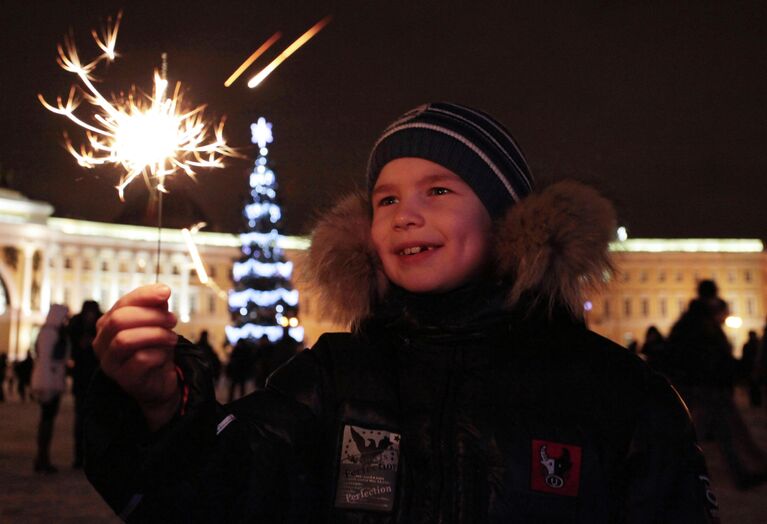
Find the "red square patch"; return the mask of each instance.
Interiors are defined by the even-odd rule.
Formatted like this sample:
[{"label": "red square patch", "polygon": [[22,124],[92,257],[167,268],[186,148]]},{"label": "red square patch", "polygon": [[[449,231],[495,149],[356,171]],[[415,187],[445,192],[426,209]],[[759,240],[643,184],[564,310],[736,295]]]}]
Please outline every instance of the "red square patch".
[{"label": "red square patch", "polygon": [[532,440],[531,469],[531,490],[567,496],[577,496],[579,491],[582,456],[582,449],[578,446],[541,440]]}]

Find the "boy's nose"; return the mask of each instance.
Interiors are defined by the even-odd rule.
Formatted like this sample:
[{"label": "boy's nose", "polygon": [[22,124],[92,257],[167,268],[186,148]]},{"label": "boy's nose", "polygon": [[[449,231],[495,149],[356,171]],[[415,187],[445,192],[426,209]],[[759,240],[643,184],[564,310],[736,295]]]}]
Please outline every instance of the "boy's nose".
[{"label": "boy's nose", "polygon": [[394,218],[394,225],[395,229],[407,229],[411,227],[420,227],[423,223],[423,216],[414,210],[403,206],[396,214]]}]

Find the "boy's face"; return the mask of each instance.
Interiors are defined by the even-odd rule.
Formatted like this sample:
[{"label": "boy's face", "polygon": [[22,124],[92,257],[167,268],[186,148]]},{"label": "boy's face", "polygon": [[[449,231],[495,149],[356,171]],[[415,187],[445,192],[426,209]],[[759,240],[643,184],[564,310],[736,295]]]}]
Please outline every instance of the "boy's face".
[{"label": "boy's face", "polygon": [[373,243],[382,262],[385,274],[396,285],[415,293],[437,293],[449,291],[478,278],[486,269],[491,256],[492,221],[487,211],[471,188],[455,173],[436,163],[421,158],[398,158],[386,164],[380,174],[372,194],[373,218],[371,233]]}]

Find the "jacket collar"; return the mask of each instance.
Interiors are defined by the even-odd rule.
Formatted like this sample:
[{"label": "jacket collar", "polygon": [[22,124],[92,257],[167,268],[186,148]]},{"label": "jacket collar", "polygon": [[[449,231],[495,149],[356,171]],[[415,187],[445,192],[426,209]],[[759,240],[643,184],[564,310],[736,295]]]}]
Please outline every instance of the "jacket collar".
[{"label": "jacket collar", "polygon": [[[578,320],[582,315],[585,294],[602,286],[614,269],[607,248],[614,235],[616,223],[614,210],[610,202],[589,187],[574,181],[558,182],[539,193],[534,193],[512,207],[495,223],[497,280],[504,283],[506,309],[524,308],[552,312],[564,310]],[[342,199],[320,219],[313,232],[311,246],[304,255],[299,277],[322,305],[322,317],[331,321],[356,327],[378,309],[390,293],[391,285],[383,272],[370,238],[371,208],[366,195],[355,193]]]}]

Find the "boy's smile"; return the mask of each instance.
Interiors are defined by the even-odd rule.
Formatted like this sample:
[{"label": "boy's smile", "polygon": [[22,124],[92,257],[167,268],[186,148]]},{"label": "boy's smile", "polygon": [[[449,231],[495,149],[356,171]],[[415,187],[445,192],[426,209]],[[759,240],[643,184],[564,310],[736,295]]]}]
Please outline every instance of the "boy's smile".
[{"label": "boy's smile", "polygon": [[373,220],[371,232],[372,240],[387,276],[392,282],[412,292],[421,293],[437,293],[449,291],[476,279],[484,272],[490,260],[492,222],[487,211],[471,188],[457,175],[443,166],[424,159],[408,157],[395,159],[384,166],[378,178],[372,194]]}]

